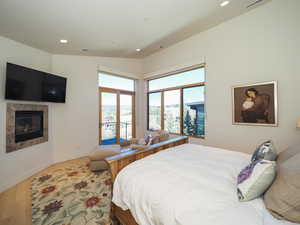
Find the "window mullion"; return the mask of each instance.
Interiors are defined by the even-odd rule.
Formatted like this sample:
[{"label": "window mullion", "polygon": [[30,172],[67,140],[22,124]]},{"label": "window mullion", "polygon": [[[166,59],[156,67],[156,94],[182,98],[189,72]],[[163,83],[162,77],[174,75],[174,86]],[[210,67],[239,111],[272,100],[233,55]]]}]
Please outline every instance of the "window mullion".
[{"label": "window mullion", "polygon": [[164,130],[164,92],[161,92],[161,130]]},{"label": "window mullion", "polygon": [[184,108],[183,103],[183,88],[181,88],[180,91],[180,134],[183,135],[183,128],[184,130],[183,123],[183,106]]}]

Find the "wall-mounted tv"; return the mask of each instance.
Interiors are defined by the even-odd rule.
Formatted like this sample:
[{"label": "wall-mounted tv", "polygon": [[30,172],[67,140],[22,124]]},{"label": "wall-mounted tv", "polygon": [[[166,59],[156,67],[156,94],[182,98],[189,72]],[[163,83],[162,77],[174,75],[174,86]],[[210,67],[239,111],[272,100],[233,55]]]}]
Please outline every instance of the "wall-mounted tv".
[{"label": "wall-mounted tv", "polygon": [[11,100],[37,101],[42,102],[51,102],[64,103],[66,94],[66,87],[67,79],[63,77],[32,69],[11,63],[7,63],[6,70],[6,79],[5,98]]}]

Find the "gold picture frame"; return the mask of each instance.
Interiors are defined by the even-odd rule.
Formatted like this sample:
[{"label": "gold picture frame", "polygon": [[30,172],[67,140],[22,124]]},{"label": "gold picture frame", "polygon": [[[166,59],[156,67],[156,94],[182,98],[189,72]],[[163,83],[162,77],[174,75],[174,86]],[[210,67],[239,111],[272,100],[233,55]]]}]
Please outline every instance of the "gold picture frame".
[{"label": "gold picture frame", "polygon": [[233,125],[240,125],[261,126],[265,126],[278,127],[278,86],[277,81],[272,81],[270,82],[257,83],[245,85],[237,85],[232,87],[232,121]]}]

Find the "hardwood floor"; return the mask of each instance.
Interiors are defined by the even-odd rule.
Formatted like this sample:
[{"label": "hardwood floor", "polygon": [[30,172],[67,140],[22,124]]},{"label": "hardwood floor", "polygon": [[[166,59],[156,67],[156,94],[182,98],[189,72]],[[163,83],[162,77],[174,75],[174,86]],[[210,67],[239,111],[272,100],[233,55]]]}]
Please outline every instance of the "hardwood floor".
[{"label": "hardwood floor", "polygon": [[30,181],[32,177],[37,176],[44,173],[50,173],[53,169],[61,168],[66,166],[72,162],[80,162],[87,163],[89,158],[85,157],[78,159],[67,161],[53,165],[43,170],[29,178],[9,189],[1,193],[0,194],[0,225],[31,225],[31,217],[32,219],[31,212],[31,190]]}]

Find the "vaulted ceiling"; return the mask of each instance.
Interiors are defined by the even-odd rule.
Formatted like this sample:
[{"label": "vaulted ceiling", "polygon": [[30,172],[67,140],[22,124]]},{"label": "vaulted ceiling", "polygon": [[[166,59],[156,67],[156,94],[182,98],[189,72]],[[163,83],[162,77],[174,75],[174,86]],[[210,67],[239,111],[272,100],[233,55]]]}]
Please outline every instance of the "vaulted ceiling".
[{"label": "vaulted ceiling", "polygon": [[[220,23],[250,10],[271,0],[260,1],[254,7],[246,7],[257,0],[230,0],[230,4],[225,7],[219,7],[224,0],[124,0],[24,0],[0,0],[0,35],[49,52],[55,54],[68,54],[119,57],[142,58],[191,36],[196,33],[203,31]],[[60,39],[68,39],[68,44],[60,44]],[[141,51],[137,52],[138,47]]]}]

